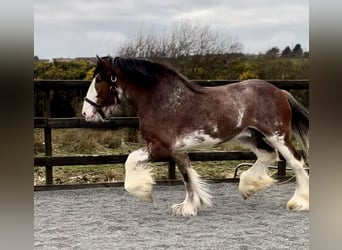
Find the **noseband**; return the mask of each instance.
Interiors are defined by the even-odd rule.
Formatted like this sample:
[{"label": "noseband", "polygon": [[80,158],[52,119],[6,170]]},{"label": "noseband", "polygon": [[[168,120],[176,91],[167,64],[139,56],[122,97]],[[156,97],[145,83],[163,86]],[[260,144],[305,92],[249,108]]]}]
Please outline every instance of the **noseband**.
[{"label": "noseband", "polygon": [[105,105],[104,105],[113,94],[115,97],[115,102],[117,105],[120,104],[120,100],[117,92],[117,88],[116,81],[117,83],[117,78],[115,75],[113,80],[113,76],[111,76],[111,84],[108,95],[106,96],[101,104],[97,104],[97,103],[91,100],[86,97],[83,99],[95,108],[97,113],[99,113],[104,122],[109,122],[110,120],[110,119],[106,117],[102,109]]}]

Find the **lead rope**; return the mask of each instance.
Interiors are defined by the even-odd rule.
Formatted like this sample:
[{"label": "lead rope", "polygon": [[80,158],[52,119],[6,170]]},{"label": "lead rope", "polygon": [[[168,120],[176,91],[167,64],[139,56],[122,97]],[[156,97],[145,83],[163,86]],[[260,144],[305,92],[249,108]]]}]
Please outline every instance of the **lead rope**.
[{"label": "lead rope", "polygon": [[[293,176],[286,180],[281,182],[277,182],[276,184],[278,185],[282,185],[287,183],[293,180],[296,176],[294,174]],[[309,168],[308,167],[304,167],[304,170],[309,170]]]},{"label": "lead rope", "polygon": [[276,185],[282,185],[288,183],[294,179],[295,177],[295,175],[293,175],[293,176],[286,180],[281,182],[277,182]]}]

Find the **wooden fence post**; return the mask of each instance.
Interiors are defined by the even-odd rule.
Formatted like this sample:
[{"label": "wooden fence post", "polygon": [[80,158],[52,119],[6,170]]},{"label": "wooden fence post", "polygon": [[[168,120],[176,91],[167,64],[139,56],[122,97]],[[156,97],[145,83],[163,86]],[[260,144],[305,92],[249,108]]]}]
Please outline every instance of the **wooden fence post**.
[{"label": "wooden fence post", "polygon": [[280,159],[282,160],[278,161],[278,169],[277,173],[278,177],[285,177],[286,175],[286,161],[284,159]]},{"label": "wooden fence post", "polygon": [[[44,132],[45,148],[45,156],[52,156],[52,135],[51,128],[44,128]],[[53,184],[53,166],[49,165],[45,165],[45,170],[46,184],[49,185]]]},{"label": "wooden fence post", "polygon": [[168,179],[170,180],[174,180],[176,179],[175,166],[175,162],[172,160],[171,159],[168,163]]},{"label": "wooden fence post", "polygon": [[[45,128],[44,127],[44,131],[45,151],[45,156],[52,156],[52,129],[49,127]],[[51,90],[46,92],[46,94],[44,98],[44,115],[47,119],[51,117],[51,103],[53,96],[53,90]],[[45,171],[46,185],[50,185],[53,184],[53,166],[49,165],[45,165]]]}]

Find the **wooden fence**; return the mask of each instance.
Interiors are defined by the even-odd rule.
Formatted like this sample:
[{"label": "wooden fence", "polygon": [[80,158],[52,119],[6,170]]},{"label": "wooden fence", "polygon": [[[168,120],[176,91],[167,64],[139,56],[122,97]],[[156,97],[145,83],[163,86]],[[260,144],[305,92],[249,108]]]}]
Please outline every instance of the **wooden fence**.
[{"label": "wooden fence", "polygon": [[[111,118],[108,123],[95,124],[86,122],[81,118],[51,118],[51,101],[55,90],[86,89],[89,87],[90,81],[74,80],[34,80],[34,92],[45,92],[43,104],[43,111],[44,117],[34,117],[34,128],[40,128],[44,129],[45,152],[45,156],[34,157],[34,165],[37,167],[45,167],[46,187],[39,186],[35,186],[35,190],[44,189],[49,186],[53,187],[53,166],[87,165],[108,164],[124,163],[128,155],[108,155],[86,156],[52,156],[52,139],[51,135],[52,129],[65,128],[109,128],[132,127],[137,128],[139,125],[139,119],[136,117],[119,117]],[[193,152],[189,153],[190,160],[195,161],[216,161],[239,160],[250,160],[257,159],[252,152],[246,151],[210,152]],[[279,88],[288,90],[293,89],[309,89],[309,80],[268,80],[273,84]],[[218,81],[206,80],[198,80],[193,81],[203,86],[217,86],[236,82],[236,80],[222,80]],[[161,159],[160,162],[168,162],[168,178],[175,181],[175,164],[172,159]],[[278,162],[278,177],[286,177],[286,165],[284,161]]]}]

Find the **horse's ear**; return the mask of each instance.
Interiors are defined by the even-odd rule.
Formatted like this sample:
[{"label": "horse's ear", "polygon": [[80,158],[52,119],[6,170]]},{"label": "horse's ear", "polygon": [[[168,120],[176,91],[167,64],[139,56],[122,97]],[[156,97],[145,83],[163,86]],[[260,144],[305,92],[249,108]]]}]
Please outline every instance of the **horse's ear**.
[{"label": "horse's ear", "polygon": [[103,64],[104,62],[104,60],[97,55],[96,56],[98,65],[99,64]]},{"label": "horse's ear", "polygon": [[116,67],[118,64],[120,57],[119,58],[118,56],[114,58],[113,61],[113,67]]}]

